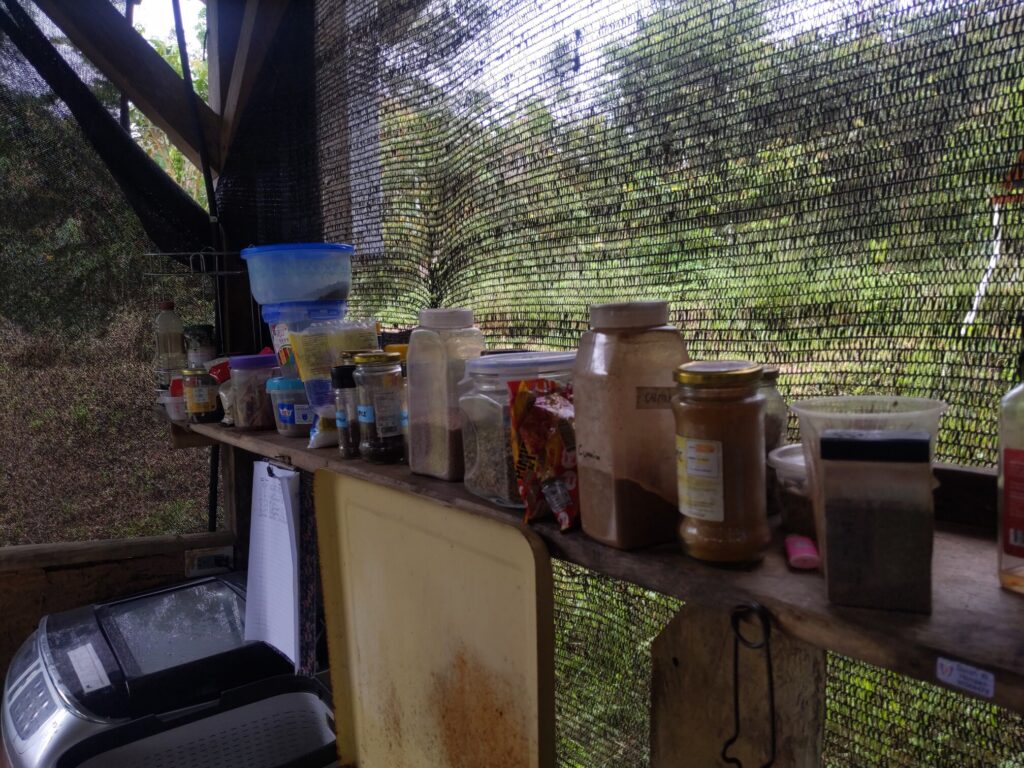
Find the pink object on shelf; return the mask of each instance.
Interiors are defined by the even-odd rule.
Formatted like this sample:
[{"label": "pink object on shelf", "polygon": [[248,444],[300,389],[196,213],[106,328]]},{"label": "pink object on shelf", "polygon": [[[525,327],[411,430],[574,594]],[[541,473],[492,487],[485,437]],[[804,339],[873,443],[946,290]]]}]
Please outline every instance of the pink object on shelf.
[{"label": "pink object on shelf", "polygon": [[787,560],[790,566],[797,569],[813,570],[820,566],[820,557],[815,542],[808,537],[797,535],[786,535],[785,540],[785,545]]}]

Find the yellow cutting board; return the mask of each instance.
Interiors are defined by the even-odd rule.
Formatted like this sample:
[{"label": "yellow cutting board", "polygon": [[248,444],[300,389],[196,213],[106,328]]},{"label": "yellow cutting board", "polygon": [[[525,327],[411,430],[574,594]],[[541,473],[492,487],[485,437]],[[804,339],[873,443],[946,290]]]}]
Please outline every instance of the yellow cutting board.
[{"label": "yellow cutting board", "polygon": [[550,768],[554,763],[553,618],[550,558],[544,545],[531,531],[485,518],[409,493],[323,470],[315,474],[315,501],[340,762],[368,768]]}]

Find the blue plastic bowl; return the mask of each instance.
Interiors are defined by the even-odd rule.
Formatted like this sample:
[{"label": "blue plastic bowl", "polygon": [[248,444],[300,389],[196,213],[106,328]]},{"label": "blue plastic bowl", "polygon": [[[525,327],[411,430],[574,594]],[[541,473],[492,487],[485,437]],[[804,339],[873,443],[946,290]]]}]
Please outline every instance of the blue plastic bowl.
[{"label": "blue plastic bowl", "polygon": [[242,258],[247,262],[252,295],[259,304],[307,301],[339,301],[347,298],[351,280],[351,256],[355,248],[347,244],[317,243],[292,243],[249,247],[241,251]]}]

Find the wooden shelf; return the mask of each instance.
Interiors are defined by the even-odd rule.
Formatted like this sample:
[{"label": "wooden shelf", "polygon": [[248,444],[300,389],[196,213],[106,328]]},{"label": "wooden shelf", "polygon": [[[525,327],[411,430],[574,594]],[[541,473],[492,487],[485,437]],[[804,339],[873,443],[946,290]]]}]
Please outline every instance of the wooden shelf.
[{"label": "wooden shelf", "polygon": [[[831,606],[827,600],[824,581],[819,574],[794,572],[786,566],[780,542],[776,540],[762,564],[749,569],[717,568],[683,556],[677,547],[669,546],[627,553],[601,545],[578,532],[561,534],[553,522],[544,521],[530,526],[547,544],[552,556],[669,596],[729,611],[737,603],[755,600],[768,607],[781,631],[817,646],[932,683],[943,684],[936,676],[939,658],[956,661],[994,675],[995,691],[991,701],[1024,713],[1024,599],[1000,589],[996,575],[996,547],[994,538],[961,528],[937,531],[933,563],[933,613],[929,616]],[[191,425],[193,431],[229,445],[311,472],[326,469],[433,499],[457,509],[512,525],[522,525],[520,514],[479,500],[461,485],[413,475],[405,466],[384,466],[340,459],[335,448],[308,450],[301,439],[285,438],[273,432],[245,432],[216,425]]]}]

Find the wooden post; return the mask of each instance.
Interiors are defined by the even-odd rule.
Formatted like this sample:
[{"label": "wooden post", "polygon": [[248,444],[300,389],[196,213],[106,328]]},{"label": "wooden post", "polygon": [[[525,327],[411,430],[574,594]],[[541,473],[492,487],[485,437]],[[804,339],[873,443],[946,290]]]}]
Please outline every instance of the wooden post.
[{"label": "wooden post", "polygon": [[[714,610],[687,604],[657,637],[653,645],[651,741],[651,768],[711,768],[728,765],[720,759],[721,748],[733,732],[733,636],[730,620],[730,605]],[[784,635],[774,627],[771,638],[778,748],[774,768],[809,768],[819,765],[825,716],[825,651]],[[730,748],[729,755],[741,759],[744,766],[763,766],[770,753],[767,679],[763,653],[740,646],[740,686],[741,738]],[[752,640],[760,637],[760,627],[752,625],[746,634]]]}]

